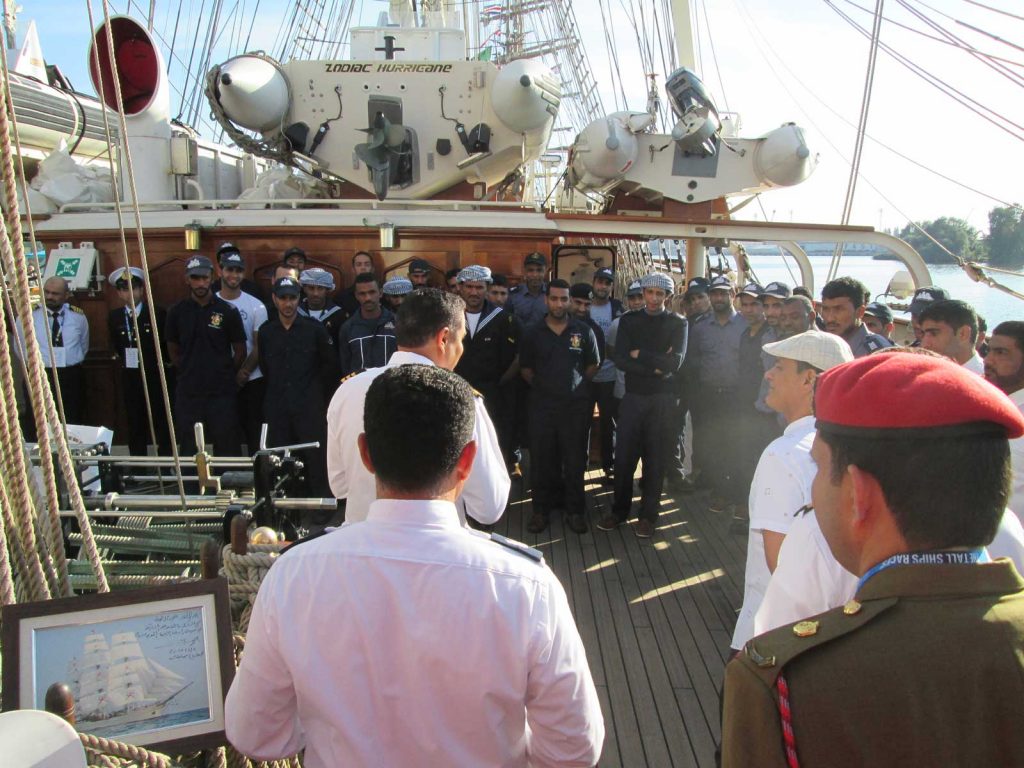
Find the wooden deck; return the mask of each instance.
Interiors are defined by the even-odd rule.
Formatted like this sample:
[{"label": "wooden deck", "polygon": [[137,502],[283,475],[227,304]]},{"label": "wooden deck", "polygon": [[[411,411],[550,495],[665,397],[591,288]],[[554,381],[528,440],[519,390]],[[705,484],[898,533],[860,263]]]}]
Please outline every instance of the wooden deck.
[{"label": "wooden deck", "polygon": [[495,531],[540,548],[568,594],[602,704],[607,734],[600,766],[610,768],[713,766],[715,745],[720,738],[719,693],[736,615],[742,602],[746,537],[729,531],[731,518],[707,510],[707,493],[675,498],[663,494],[658,528],[653,538],[641,540],[634,535],[635,520],[613,532],[599,531],[593,523],[611,506],[611,489],[598,484],[600,471],[588,473],[587,489],[591,531],[581,536],[569,531],[561,518],[552,519],[550,529],[537,536],[524,529],[532,511],[527,480],[513,482],[513,503]]}]

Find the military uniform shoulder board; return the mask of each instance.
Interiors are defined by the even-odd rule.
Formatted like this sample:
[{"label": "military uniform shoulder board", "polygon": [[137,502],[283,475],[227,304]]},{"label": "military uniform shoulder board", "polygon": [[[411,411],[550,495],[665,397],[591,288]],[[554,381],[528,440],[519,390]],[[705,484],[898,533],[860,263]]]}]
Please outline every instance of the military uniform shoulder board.
[{"label": "military uniform shoulder board", "polygon": [[358,371],[349,374],[345,376],[340,379],[339,384],[343,383],[357,375],[358,375]]},{"label": "military uniform shoulder board", "polygon": [[80,307],[75,305],[69,305],[69,307],[73,312],[84,315],[85,314],[84,310]]},{"label": "military uniform shoulder board", "polygon": [[852,600],[842,607],[796,623],[783,626],[760,635],[749,641],[738,659],[749,668],[769,687],[773,686],[786,665],[808,650],[822,645],[859,629],[897,603],[897,597],[873,600],[862,603]]},{"label": "military uniform shoulder board", "polygon": [[491,541],[513,551],[538,563],[544,563],[544,557],[542,552],[521,542],[510,539],[497,533],[492,532],[489,537]]}]

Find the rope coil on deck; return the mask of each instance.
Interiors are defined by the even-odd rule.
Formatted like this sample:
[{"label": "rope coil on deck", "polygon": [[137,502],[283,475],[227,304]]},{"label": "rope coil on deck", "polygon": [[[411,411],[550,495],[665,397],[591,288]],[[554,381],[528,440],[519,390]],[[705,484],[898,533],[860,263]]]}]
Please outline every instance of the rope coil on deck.
[{"label": "rope coil on deck", "polygon": [[235,626],[242,633],[246,632],[256,595],[265,576],[280,555],[283,544],[249,545],[246,554],[236,554],[229,545],[222,549],[222,566],[219,573],[227,578],[232,618]]}]

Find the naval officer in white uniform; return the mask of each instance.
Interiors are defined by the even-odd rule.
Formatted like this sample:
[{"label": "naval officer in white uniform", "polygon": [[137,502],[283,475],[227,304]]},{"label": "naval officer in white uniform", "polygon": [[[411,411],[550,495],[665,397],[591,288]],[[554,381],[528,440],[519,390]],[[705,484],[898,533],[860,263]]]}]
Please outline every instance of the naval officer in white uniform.
[{"label": "naval officer in white uniform", "polygon": [[374,477],[377,495],[364,522],[345,526],[295,548],[278,559],[261,586],[251,618],[244,655],[225,704],[227,738],[238,750],[261,761],[282,758],[303,750],[306,768],[399,766],[471,768],[482,766],[588,768],[598,763],[604,738],[603,718],[583,646],[562,587],[537,550],[462,527],[454,505],[474,466],[474,397],[468,384],[454,373],[425,365],[392,366],[374,379],[365,398],[365,432],[358,437],[361,459]]},{"label": "naval officer in white uniform", "polygon": [[[70,292],[68,284],[64,278],[54,276],[46,280],[43,286],[44,303],[32,312],[34,330],[46,369],[48,380],[53,388],[52,368],[56,366],[67,423],[81,424],[84,417],[85,404],[84,395],[84,375],[82,364],[89,350],[89,327],[87,318],[82,309],[68,303]],[[23,341],[24,331],[20,319],[17,324],[18,335]]]},{"label": "naval officer in white uniform", "polygon": [[[375,478],[364,468],[358,452],[357,439],[363,428],[363,406],[366,393],[374,379],[389,368],[407,364],[433,365],[452,371],[462,354],[465,331],[465,305],[461,297],[431,288],[422,288],[406,297],[396,319],[397,349],[385,367],[370,369],[346,378],[335,393],[328,408],[327,464],[330,487],[335,497],[346,499],[346,524],[365,520],[370,503],[376,499]],[[474,400],[476,416],[474,439],[477,445],[477,456],[471,473],[456,504],[460,520],[464,523],[467,514],[479,523],[492,524],[499,519],[507,503],[510,483],[494,428],[481,396],[477,395]],[[411,420],[417,414],[406,414]]]}]

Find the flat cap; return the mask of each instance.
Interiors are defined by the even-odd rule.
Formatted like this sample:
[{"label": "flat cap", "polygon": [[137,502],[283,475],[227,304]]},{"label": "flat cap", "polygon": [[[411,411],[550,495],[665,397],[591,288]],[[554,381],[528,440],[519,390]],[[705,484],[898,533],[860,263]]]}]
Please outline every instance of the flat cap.
[{"label": "flat cap", "polygon": [[429,262],[423,259],[413,259],[410,263],[408,270],[408,275],[419,274],[429,274],[431,267]]},{"label": "flat cap", "polygon": [[627,289],[627,296],[641,295],[643,291],[643,288],[639,280],[633,280],[629,285]]},{"label": "flat cap", "polygon": [[201,274],[212,274],[213,268],[213,264],[207,257],[200,255],[194,255],[185,263],[186,275],[191,276]]},{"label": "flat cap", "polygon": [[597,269],[593,276],[593,279],[602,279],[610,281],[614,280],[614,274],[612,269],[605,267]]},{"label": "flat cap", "polygon": [[692,295],[702,293],[708,293],[709,287],[709,281],[703,277],[694,277],[688,281],[685,295]]},{"label": "flat cap", "polygon": [[572,285],[569,294],[571,298],[592,299],[593,297],[593,292],[591,284],[579,282]]},{"label": "flat cap", "polygon": [[409,279],[405,277],[392,277],[385,282],[382,290],[384,295],[395,296],[403,296],[413,291],[413,285]]},{"label": "flat cap", "polygon": [[972,434],[1000,434],[1012,439],[1024,436],[1024,416],[1005,394],[978,375],[947,359],[925,355],[883,352],[863,357],[826,372],[818,380],[815,397],[817,429],[824,432],[882,438],[922,438]]},{"label": "flat cap", "polygon": [[739,292],[740,295],[747,295],[759,298],[764,294],[764,290],[757,282],[748,282]]},{"label": "flat cap", "polygon": [[848,343],[838,336],[813,329],[776,342],[765,344],[763,348],[764,352],[775,357],[794,360],[806,363],[822,372],[855,359]]},{"label": "flat cap", "polygon": [[930,305],[938,301],[947,300],[951,298],[950,293],[945,289],[935,286],[930,286],[917,289],[914,293],[910,306],[910,314],[917,315],[924,311]]},{"label": "flat cap", "polygon": [[299,281],[301,285],[317,286],[332,290],[336,287],[333,276],[330,272],[321,268],[315,267],[301,271]]},{"label": "flat cap", "polygon": [[893,322],[894,318],[892,311],[887,305],[881,302],[871,302],[865,306],[864,314],[874,317],[886,324]]},{"label": "flat cap", "polygon": [[711,280],[709,284],[709,291],[720,290],[730,290],[734,288],[732,280],[728,277],[724,275],[718,275]]},{"label": "flat cap", "polygon": [[[111,272],[107,279],[110,284],[115,285],[119,282],[123,282],[127,284],[128,279],[125,275],[125,267],[120,267]],[[141,281],[145,281],[145,274],[141,268],[135,267],[128,267],[128,273],[132,279],[137,279]]]},{"label": "flat cap", "polygon": [[488,283],[492,282],[491,270],[487,267],[478,265],[471,265],[464,268],[458,273],[457,280],[459,283],[470,282],[483,282]]},{"label": "flat cap", "polygon": [[524,257],[524,265],[535,264],[547,267],[547,260],[545,256],[538,252],[533,252]]},{"label": "flat cap", "polygon": [[291,296],[298,297],[300,294],[300,288],[299,284],[295,279],[286,276],[275,281],[272,288],[272,293],[277,297]]},{"label": "flat cap", "polygon": [[789,298],[793,295],[792,290],[788,284],[778,281],[774,281],[767,284],[764,288],[762,296],[771,296],[783,299]]},{"label": "flat cap", "polygon": [[662,273],[652,273],[645,276],[641,279],[641,284],[642,288],[657,288],[663,290],[667,293],[672,293],[674,290],[674,283],[672,279],[669,275]]}]

